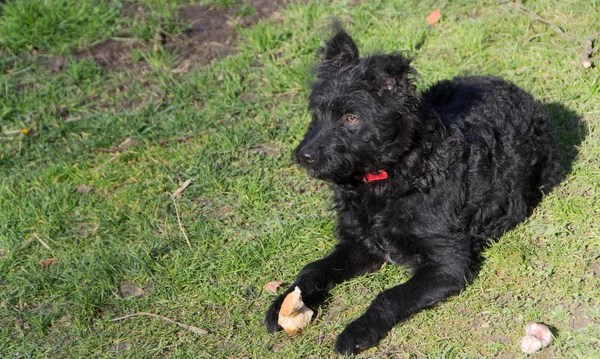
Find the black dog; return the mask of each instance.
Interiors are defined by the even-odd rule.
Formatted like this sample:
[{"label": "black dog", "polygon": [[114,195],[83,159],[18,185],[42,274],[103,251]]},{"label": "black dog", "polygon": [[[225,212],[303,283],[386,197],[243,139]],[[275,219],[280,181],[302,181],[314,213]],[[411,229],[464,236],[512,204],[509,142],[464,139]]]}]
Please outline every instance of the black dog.
[{"label": "black dog", "polygon": [[511,83],[492,77],[463,77],[438,83],[419,96],[416,92],[410,60],[399,54],[360,57],[356,45],[347,33],[338,27],[336,34],[325,44],[309,102],[313,117],[305,137],[294,153],[297,161],[314,177],[330,182],[335,193],[339,243],[327,257],[307,265],[287,291],[274,301],[266,314],[266,326],[271,333],[282,328],[277,324],[279,310],[284,297],[297,286],[301,289],[304,302],[313,308],[325,299],[333,286],[351,278],[379,269],[384,262],[407,265],[414,271],[411,279],[379,294],[364,315],[349,324],[337,338],[335,349],[338,353],[353,354],[377,344],[393,326],[421,310],[431,307],[464,289],[474,276],[474,264],[483,248],[492,240],[525,219],[533,207],[560,179],[561,173],[556,154],[556,147],[547,119],[530,95]]}]

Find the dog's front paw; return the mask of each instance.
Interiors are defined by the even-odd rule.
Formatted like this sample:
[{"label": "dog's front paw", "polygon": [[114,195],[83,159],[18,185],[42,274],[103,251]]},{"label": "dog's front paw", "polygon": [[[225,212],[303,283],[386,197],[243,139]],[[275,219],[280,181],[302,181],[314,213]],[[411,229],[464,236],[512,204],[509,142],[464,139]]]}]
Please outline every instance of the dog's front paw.
[{"label": "dog's front paw", "polygon": [[285,294],[275,299],[269,308],[266,313],[265,322],[268,332],[271,333],[284,329],[278,324],[278,318],[280,309],[282,304],[285,297]]},{"label": "dog's front paw", "polygon": [[347,326],[343,332],[338,335],[335,345],[335,351],[340,354],[349,355],[357,354],[362,351],[377,344],[382,336],[372,327],[368,325],[362,320],[359,318],[358,320],[353,322]]}]

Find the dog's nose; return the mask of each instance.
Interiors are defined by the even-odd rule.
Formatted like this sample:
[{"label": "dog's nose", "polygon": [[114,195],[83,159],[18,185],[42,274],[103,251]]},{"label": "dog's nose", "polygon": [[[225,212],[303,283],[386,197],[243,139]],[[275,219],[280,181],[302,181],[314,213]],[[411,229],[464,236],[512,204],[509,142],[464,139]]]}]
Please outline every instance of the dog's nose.
[{"label": "dog's nose", "polygon": [[298,157],[298,161],[305,166],[308,166],[315,162],[316,156],[315,152],[309,150],[305,150],[300,152]]},{"label": "dog's nose", "polygon": [[310,163],[314,162],[315,158],[314,154],[310,152],[306,152],[302,154],[302,156],[305,162]]}]

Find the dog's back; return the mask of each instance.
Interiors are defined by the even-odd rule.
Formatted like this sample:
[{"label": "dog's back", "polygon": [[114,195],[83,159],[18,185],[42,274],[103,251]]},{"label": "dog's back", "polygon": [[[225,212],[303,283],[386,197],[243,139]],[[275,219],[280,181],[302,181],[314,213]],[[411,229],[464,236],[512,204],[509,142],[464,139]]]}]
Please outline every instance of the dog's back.
[{"label": "dog's back", "polygon": [[470,218],[470,232],[482,242],[497,237],[524,219],[530,210],[541,198],[541,194],[550,190],[560,179],[561,173],[553,137],[547,119],[533,97],[515,85],[499,78],[493,77],[474,76],[442,81],[433,86],[422,95],[421,107],[424,115],[437,117],[448,131],[456,131],[461,134],[468,151],[467,200],[466,212]]}]

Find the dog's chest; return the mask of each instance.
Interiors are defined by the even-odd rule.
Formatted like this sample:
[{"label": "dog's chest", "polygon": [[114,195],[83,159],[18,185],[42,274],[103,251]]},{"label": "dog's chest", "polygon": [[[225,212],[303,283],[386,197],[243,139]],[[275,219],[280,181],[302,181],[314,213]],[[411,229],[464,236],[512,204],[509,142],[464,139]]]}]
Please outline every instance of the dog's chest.
[{"label": "dog's chest", "polygon": [[354,238],[360,242],[368,251],[379,256],[390,263],[411,265],[421,262],[421,250],[415,242],[411,222],[411,209],[404,206],[399,202],[390,198],[382,197],[376,199],[372,198],[358,198],[350,199],[348,205],[340,211],[339,221],[340,231],[353,234]]}]

